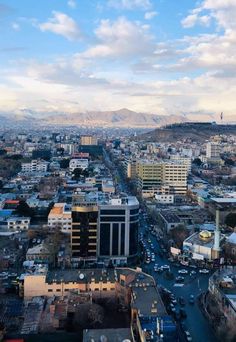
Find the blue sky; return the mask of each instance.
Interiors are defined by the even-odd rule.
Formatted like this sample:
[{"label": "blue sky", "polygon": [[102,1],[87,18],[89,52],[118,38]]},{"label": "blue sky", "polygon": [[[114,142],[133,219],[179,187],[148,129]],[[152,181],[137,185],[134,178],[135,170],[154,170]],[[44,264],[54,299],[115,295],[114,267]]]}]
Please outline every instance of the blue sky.
[{"label": "blue sky", "polygon": [[0,30],[1,34],[0,47],[0,112],[14,112],[19,113],[23,111],[44,112],[76,112],[88,110],[113,110],[125,107],[137,111],[161,114],[190,114],[193,118],[200,119],[223,111],[228,119],[235,114],[236,105],[235,101],[236,33],[236,0],[230,0],[99,0],[43,0],[39,1],[27,0],[0,0]]}]

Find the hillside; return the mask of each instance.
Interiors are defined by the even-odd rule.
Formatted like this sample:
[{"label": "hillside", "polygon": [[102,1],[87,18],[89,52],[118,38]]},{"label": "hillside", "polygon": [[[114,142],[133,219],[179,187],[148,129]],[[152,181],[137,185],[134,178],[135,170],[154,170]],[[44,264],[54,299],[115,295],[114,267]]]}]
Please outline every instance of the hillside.
[{"label": "hillside", "polygon": [[138,136],[139,140],[147,141],[160,142],[174,142],[178,140],[182,140],[187,139],[201,143],[210,138],[211,136],[219,134],[225,135],[233,134],[231,135],[236,135],[236,125],[221,125],[209,123],[182,123],[178,124],[170,125],[160,128],[154,130]]}]

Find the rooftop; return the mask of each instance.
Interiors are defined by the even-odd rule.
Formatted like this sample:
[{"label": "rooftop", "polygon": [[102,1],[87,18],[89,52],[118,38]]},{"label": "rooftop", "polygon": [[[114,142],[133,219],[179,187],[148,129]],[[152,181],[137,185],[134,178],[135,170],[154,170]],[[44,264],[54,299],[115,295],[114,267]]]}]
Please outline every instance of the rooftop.
[{"label": "rooftop", "polygon": [[90,341],[97,342],[103,341],[112,342],[116,342],[133,341],[130,329],[128,328],[120,328],[118,329],[88,329],[83,331],[83,342],[92,342]]}]

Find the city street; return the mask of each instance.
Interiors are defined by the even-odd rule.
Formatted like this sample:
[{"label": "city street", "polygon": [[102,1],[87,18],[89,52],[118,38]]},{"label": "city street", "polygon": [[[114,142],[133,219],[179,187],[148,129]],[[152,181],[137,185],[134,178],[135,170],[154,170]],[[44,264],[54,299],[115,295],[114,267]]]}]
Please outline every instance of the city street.
[{"label": "city street", "polygon": [[[185,305],[183,307],[187,315],[186,319],[184,321],[187,330],[189,331],[194,342],[212,342],[217,340],[208,322],[203,315],[198,304],[197,296],[206,291],[208,287],[209,274],[202,274],[197,272],[199,271],[194,269],[197,273],[195,277],[190,277],[189,273],[191,272],[192,268],[180,265],[180,267],[175,266],[169,261],[165,257],[161,257],[156,253],[155,258],[155,262],[150,262],[150,264],[143,263],[143,270],[150,274],[155,278],[157,285],[165,287],[173,293],[177,299],[182,296],[185,301]],[[159,273],[154,271],[154,265],[158,263],[158,267],[165,265],[169,265],[170,269],[174,276],[174,280],[168,280],[165,275],[165,272]],[[145,238],[147,245],[154,244],[154,252],[158,251],[160,248],[156,237],[149,233],[147,238]],[[180,284],[176,284],[175,278],[180,275],[178,271],[183,269],[188,270],[188,274],[184,275],[180,274],[184,277],[184,285]],[[148,226],[145,219],[140,214],[140,232],[144,233]],[[194,296],[195,300],[195,304],[189,304],[190,295]],[[151,243],[147,242],[150,238]],[[175,307],[180,307],[179,304]]]}]

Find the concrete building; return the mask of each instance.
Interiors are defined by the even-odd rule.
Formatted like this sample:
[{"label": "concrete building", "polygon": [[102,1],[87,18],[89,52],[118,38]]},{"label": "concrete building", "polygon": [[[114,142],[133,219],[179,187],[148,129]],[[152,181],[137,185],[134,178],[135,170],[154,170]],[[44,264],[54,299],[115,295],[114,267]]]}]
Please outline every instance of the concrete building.
[{"label": "concrete building", "polygon": [[188,157],[176,154],[177,155],[170,155],[170,159],[177,162],[178,163],[180,163],[184,165],[187,165],[187,168],[189,174],[191,171],[191,166],[192,162],[191,161],[191,157]]},{"label": "concrete building", "polygon": [[219,159],[220,157],[220,155],[221,149],[219,144],[215,142],[208,142],[206,146],[206,155],[207,159]]},{"label": "concrete building", "polygon": [[80,139],[80,145],[96,145],[98,144],[97,137],[90,135],[82,135]]},{"label": "concrete building", "polygon": [[68,204],[64,203],[55,203],[48,216],[48,227],[52,230],[59,228],[62,232],[66,233],[71,232],[72,218],[71,212],[71,208],[66,205]]},{"label": "concrete building", "polygon": [[167,232],[168,232],[172,229],[176,227],[181,223],[180,219],[176,214],[169,210],[161,210],[159,214],[160,220],[162,221],[163,227],[166,231]]},{"label": "concrete building", "polygon": [[[151,337],[154,342],[160,341],[161,337],[169,341],[175,341],[176,335],[176,327],[174,323],[167,313],[157,288],[153,277],[141,271],[141,269],[119,268],[112,269],[92,269],[55,271],[39,270],[33,274],[26,274],[20,278],[20,292],[24,297],[25,301],[33,298],[42,296],[47,298],[52,297],[60,297],[64,298],[70,295],[70,291],[75,291],[79,294],[84,295],[89,294],[91,299],[96,298],[113,298],[118,299],[120,304],[131,311],[131,322],[130,326],[131,340],[145,342]],[[84,335],[85,339],[88,335],[87,331]],[[107,336],[110,336],[108,328]],[[102,333],[106,336],[105,331]],[[111,335],[112,337],[117,335]]]},{"label": "concrete building", "polygon": [[22,163],[21,167],[21,171],[24,172],[47,172],[48,168],[49,162],[44,161],[42,160],[37,159],[33,160],[29,163]]},{"label": "concrete building", "polygon": [[29,261],[31,260],[35,262],[36,263],[40,264],[44,263],[49,264],[53,261],[53,256],[48,247],[43,243],[40,244],[28,249],[26,255],[26,260]]},{"label": "concrete building", "polygon": [[71,240],[72,256],[72,260],[79,262],[80,260],[95,261],[97,256],[97,236],[98,214],[98,196],[97,192],[78,192],[73,195],[72,212],[72,221]]},{"label": "concrete building", "polygon": [[[210,261],[215,259],[215,253],[214,249],[215,241],[215,233],[214,233],[207,231],[202,231],[199,233],[195,233],[191,235],[186,239],[184,240],[183,245],[183,249],[188,251],[192,254],[192,258],[198,260],[205,260]],[[225,239],[225,238],[222,234],[219,239],[220,239],[220,247],[221,247]]]},{"label": "concrete building", "polygon": [[93,262],[99,260],[107,263],[111,261],[115,264],[123,264],[132,259],[137,255],[138,241],[139,209],[139,203],[136,197],[129,196],[119,197],[107,197],[107,195],[95,191],[85,192],[76,192],[73,197],[72,212],[71,249],[72,247],[72,261],[77,262],[81,261],[88,262]]},{"label": "concrete building", "polygon": [[80,158],[82,159],[71,159],[69,164],[69,168],[70,172],[73,172],[76,168],[84,170],[88,168],[89,161],[87,160],[89,159],[84,159]]},{"label": "concrete building", "polygon": [[128,259],[132,259],[137,255],[138,247],[138,237],[139,215],[139,203],[136,197],[130,197],[118,198],[113,198],[105,204],[99,204],[98,245],[98,253],[99,259],[112,260],[114,264],[126,263]]},{"label": "concrete building", "polygon": [[214,298],[218,305],[218,307],[222,314],[223,314],[228,325],[235,327],[236,323],[236,270],[232,267],[226,267],[228,268],[216,272],[210,277],[209,281],[209,285],[208,289],[210,293]]},{"label": "concrete building", "polygon": [[137,163],[137,185],[140,191],[142,191],[143,195],[148,195],[149,192],[151,196],[160,190],[162,186],[169,186],[170,194],[185,195],[187,188],[187,184],[188,166],[175,161],[165,160],[166,161],[154,160],[151,161],[147,160],[139,160]]},{"label": "concrete building", "polygon": [[11,217],[7,219],[7,222],[8,230],[13,231],[21,231],[28,230],[29,228],[30,222],[30,218],[28,217]]}]

